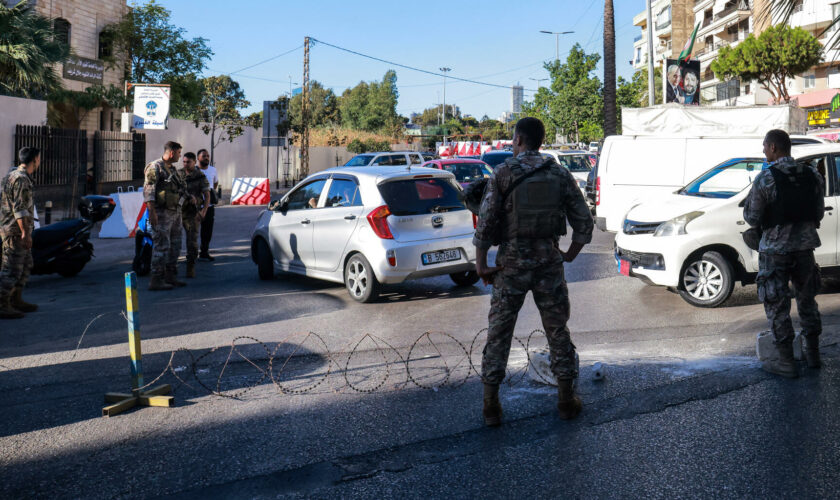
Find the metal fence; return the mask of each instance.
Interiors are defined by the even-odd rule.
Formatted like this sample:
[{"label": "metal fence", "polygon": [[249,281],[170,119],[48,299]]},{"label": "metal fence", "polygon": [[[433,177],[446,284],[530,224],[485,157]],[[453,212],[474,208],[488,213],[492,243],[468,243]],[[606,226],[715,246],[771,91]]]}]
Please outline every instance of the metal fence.
[{"label": "metal fence", "polygon": [[143,174],[143,164],[145,157],[145,135],[107,131],[95,131],[93,140],[94,148],[94,183],[129,181],[141,179]]},{"label": "metal fence", "polygon": [[[41,152],[41,165],[34,175],[34,183],[41,186],[74,185],[85,178],[87,165],[88,151],[87,134],[86,130],[62,129],[45,126],[16,125],[15,136],[15,153],[23,147],[37,147]],[[15,157],[12,164],[19,163]]]}]

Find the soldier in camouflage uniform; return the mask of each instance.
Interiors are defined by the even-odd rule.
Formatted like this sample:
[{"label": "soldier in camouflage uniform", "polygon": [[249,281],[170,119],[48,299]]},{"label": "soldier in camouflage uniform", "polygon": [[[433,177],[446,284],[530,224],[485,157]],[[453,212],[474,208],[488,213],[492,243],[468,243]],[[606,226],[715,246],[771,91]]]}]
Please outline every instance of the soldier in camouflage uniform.
[{"label": "soldier in camouflage uniform", "polygon": [[819,339],[822,329],[820,313],[815,298],[820,288],[820,272],[814,257],[814,249],[821,245],[817,230],[824,213],[824,180],[814,167],[804,164],[798,164],[790,157],[791,143],[787,132],[772,129],[766,136],[764,143],[764,153],[771,166],[757,175],[744,206],[744,219],[751,226],[761,228],[762,234],[759,245],[759,272],[756,278],[759,298],[763,302],[776,345],[777,358],[765,361],[762,366],[766,371],[792,378],[798,377],[792,345],[795,336],[790,315],[792,293],[788,284],[792,280],[805,342],[804,354],[809,367],[816,368],[820,366]]},{"label": "soldier in camouflage uniform", "polygon": [[183,168],[178,171],[186,184],[188,197],[182,210],[183,225],[186,235],[186,244],[187,250],[186,257],[187,269],[186,274],[187,278],[195,278],[195,263],[199,253],[198,239],[201,228],[201,222],[206,215],[210,202],[210,185],[202,170],[196,167],[196,157],[193,152],[184,153]]},{"label": "soldier in camouflage uniform", "polygon": [[31,250],[34,227],[33,174],[40,166],[40,151],[36,148],[23,147],[18,154],[20,165],[3,178],[0,185],[0,235],[2,239],[2,266],[0,270],[0,319],[13,319],[22,318],[24,312],[34,312],[38,307],[22,300],[22,291],[28,280],[33,264]]},{"label": "soldier in camouflage uniform", "polygon": [[[535,118],[522,118],[516,125],[513,141],[514,156],[495,169],[495,176],[488,180],[481,205],[474,241],[477,250],[476,271],[486,283],[493,283],[487,340],[483,353],[482,374],[484,385],[484,418],[487,425],[501,424],[502,410],[498,398],[499,383],[503,382],[517,316],[527,293],[531,291],[540,313],[550,349],[551,370],[558,380],[558,409],[562,418],[575,418],[583,407],[580,398],[575,394],[573,382],[577,375],[575,348],[571,341],[567,324],[570,308],[563,264],[573,261],[585,244],[591,242],[593,223],[589,210],[571,173],[553,160],[543,158],[538,150],[545,136],[544,124]],[[566,218],[573,229],[572,242],[565,255],[559,248],[558,238],[566,233]],[[487,267],[488,248],[499,245],[495,267]]]},{"label": "soldier in camouflage uniform", "polygon": [[181,247],[181,208],[187,197],[186,184],[174,165],[180,159],[181,145],[171,141],[165,144],[163,157],[148,164],[145,168],[144,198],[149,215],[149,222],[152,227],[153,249],[149,290],[169,290],[176,286],[183,286],[187,284],[177,280],[177,262]]}]

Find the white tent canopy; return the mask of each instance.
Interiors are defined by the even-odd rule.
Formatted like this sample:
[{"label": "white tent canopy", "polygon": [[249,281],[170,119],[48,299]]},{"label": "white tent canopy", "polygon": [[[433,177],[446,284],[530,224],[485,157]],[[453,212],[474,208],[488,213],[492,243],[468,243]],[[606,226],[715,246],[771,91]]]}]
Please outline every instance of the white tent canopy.
[{"label": "white tent canopy", "polygon": [[807,113],[797,106],[784,105],[772,106],[715,107],[686,106],[678,104],[668,104],[644,108],[622,108],[622,135],[639,136],[659,135],[680,136],[762,136],[772,129],[782,129],[791,134],[805,134],[807,127]]}]

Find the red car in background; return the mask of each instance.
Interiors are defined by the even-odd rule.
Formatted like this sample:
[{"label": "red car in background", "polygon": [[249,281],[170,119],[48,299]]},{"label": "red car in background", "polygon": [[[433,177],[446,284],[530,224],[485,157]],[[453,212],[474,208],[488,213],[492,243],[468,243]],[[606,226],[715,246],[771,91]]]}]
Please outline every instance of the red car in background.
[{"label": "red car in background", "polygon": [[488,164],[480,160],[463,158],[453,158],[449,159],[438,159],[429,161],[421,165],[422,167],[435,168],[448,171],[454,174],[461,186],[465,186],[476,180],[483,178],[490,178],[493,174],[493,170]]}]

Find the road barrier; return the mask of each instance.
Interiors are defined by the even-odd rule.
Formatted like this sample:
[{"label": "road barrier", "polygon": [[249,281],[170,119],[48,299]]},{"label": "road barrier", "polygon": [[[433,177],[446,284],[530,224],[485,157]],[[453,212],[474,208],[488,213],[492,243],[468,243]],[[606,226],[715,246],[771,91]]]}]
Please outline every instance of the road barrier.
[{"label": "road barrier", "polygon": [[143,194],[141,190],[124,192],[120,191],[109,195],[116,203],[113,214],[103,221],[99,234],[99,238],[120,238],[133,237],[136,231],[138,223],[145,212],[146,208],[143,198]]},{"label": "road barrier", "polygon": [[231,205],[267,205],[270,200],[270,184],[268,178],[234,178],[231,191]]}]

